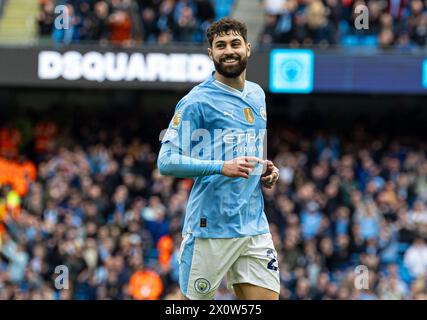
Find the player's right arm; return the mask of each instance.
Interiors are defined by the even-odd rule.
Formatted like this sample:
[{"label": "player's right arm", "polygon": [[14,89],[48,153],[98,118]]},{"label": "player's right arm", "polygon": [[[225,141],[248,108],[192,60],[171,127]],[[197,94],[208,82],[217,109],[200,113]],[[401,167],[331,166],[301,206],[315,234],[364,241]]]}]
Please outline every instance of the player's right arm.
[{"label": "player's right arm", "polygon": [[255,163],[260,161],[258,158],[245,156],[226,161],[223,161],[220,165],[216,161],[208,160],[202,160],[182,155],[176,147],[168,149],[162,144],[158,160],[158,167],[161,174],[183,178],[187,178],[219,174],[229,177],[235,178],[240,177],[248,179],[250,174],[255,169]]},{"label": "player's right arm", "polygon": [[180,148],[172,144],[164,143],[161,147],[157,163],[160,173],[163,175],[173,176],[183,178],[187,178],[217,174],[221,174],[222,170],[223,162],[219,163],[217,161],[205,160],[190,157],[183,154]]},{"label": "player's right arm", "polygon": [[188,103],[184,98],[178,104],[173,118],[165,135],[162,140],[162,144],[157,162],[158,167],[161,174],[183,178],[187,178],[220,174],[230,177],[242,177],[247,179],[254,168],[256,162],[263,162],[259,159],[254,157],[240,157],[228,161],[199,159],[188,154],[188,149],[184,145],[191,146],[191,141],[185,141],[191,139],[191,133],[198,129],[202,129],[203,117],[200,103]]}]

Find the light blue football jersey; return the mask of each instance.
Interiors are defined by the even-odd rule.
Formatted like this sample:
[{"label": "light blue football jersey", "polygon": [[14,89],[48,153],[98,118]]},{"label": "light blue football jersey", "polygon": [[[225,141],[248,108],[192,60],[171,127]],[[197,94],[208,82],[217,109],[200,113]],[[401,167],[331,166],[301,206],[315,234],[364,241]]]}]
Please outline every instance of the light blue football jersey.
[{"label": "light blue football jersey", "polygon": [[262,165],[258,164],[255,171],[247,178],[231,178],[221,175],[223,161],[246,155],[265,159],[266,144],[266,111],[265,94],[261,86],[246,80],[244,89],[240,91],[215,80],[213,72],[210,78],[195,87],[177,103],[174,116],[163,139],[158,161],[158,166],[161,173],[180,177],[194,177],[194,183],[188,200],[183,230],[183,234],[192,233],[195,237],[208,238],[230,238],[256,235],[270,232],[264,209],[264,202],[261,187],[260,176],[262,172]]}]

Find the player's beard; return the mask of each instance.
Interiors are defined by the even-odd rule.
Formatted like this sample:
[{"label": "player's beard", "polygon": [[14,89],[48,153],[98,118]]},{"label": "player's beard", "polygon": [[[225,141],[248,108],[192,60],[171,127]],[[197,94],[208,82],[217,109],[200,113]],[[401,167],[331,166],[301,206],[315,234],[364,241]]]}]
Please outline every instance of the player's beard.
[{"label": "player's beard", "polygon": [[[218,61],[214,59],[212,60],[214,61],[215,69],[218,73],[227,78],[235,78],[241,75],[244,70],[246,69],[247,63],[248,60],[247,55],[243,58],[237,55],[229,55],[223,58],[222,58]],[[229,58],[237,58],[238,60],[236,64],[237,65],[228,66],[223,64],[223,60],[224,61]]]}]

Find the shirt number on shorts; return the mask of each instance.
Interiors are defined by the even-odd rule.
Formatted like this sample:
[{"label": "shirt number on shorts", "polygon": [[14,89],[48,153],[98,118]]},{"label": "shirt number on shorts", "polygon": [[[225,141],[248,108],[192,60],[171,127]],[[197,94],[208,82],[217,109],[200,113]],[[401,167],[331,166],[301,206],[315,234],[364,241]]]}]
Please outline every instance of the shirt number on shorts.
[{"label": "shirt number on shorts", "polygon": [[273,250],[272,249],[268,249],[267,252],[267,257],[269,257],[271,259],[267,265],[267,268],[271,270],[276,271],[278,270],[278,266],[275,265],[275,264],[277,261],[277,259],[275,255]]}]

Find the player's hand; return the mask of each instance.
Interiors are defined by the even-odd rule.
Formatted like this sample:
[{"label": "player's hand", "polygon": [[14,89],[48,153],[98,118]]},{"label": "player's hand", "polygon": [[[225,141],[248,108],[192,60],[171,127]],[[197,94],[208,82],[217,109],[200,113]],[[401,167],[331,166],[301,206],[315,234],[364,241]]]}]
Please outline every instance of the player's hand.
[{"label": "player's hand", "polygon": [[261,177],[261,181],[262,185],[268,189],[270,189],[274,186],[277,181],[279,177],[279,172],[278,168],[274,165],[272,161],[268,160],[266,160],[264,164],[266,167],[264,174]]},{"label": "player's hand", "polygon": [[222,175],[233,178],[240,177],[247,179],[249,178],[249,176],[254,169],[256,164],[265,162],[262,159],[254,157],[248,156],[241,156],[243,157],[238,157],[224,162],[222,169]]}]

